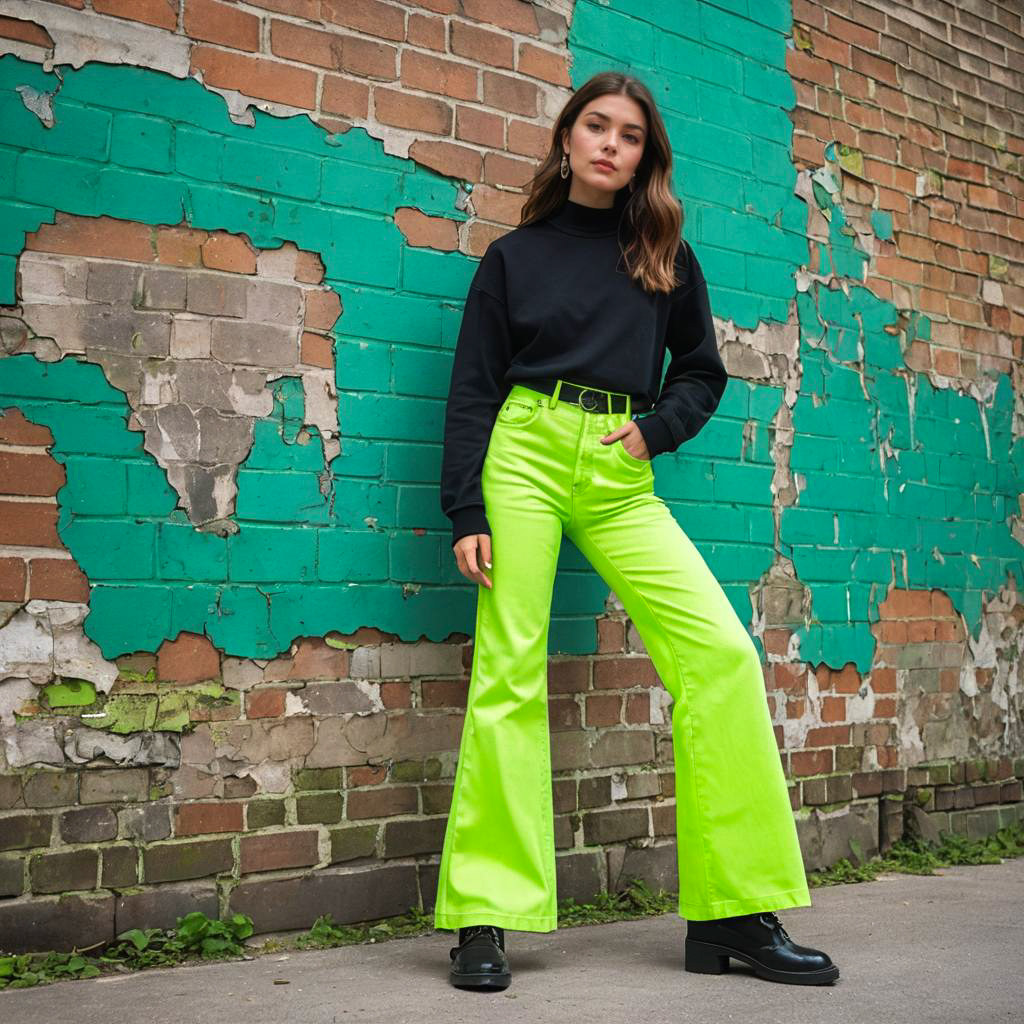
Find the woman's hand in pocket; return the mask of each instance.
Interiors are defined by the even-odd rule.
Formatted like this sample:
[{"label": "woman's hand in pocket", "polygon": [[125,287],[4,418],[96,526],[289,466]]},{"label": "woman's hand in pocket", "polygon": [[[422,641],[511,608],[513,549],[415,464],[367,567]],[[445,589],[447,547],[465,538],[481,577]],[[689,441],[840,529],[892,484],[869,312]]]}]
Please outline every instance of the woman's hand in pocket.
[{"label": "woman's hand in pocket", "polygon": [[491,535],[487,533],[478,533],[462,537],[452,546],[459,570],[467,579],[490,588],[493,584],[483,571],[482,566],[492,568]]},{"label": "woman's hand in pocket", "polygon": [[643,435],[635,421],[631,420],[615,430],[601,438],[601,442],[616,443],[621,439],[625,449],[630,455],[639,460],[650,461],[650,454]]}]

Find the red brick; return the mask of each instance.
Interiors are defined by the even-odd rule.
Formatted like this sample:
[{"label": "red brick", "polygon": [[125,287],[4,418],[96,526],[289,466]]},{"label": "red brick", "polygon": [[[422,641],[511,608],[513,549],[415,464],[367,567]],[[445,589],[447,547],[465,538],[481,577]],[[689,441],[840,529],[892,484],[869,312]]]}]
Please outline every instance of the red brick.
[{"label": "red brick", "polygon": [[147,24],[172,31],[177,28],[177,3],[172,4],[164,0],[93,0],[93,10],[100,13]]},{"label": "red brick", "polygon": [[63,545],[58,536],[56,527],[58,512],[57,504],[33,502],[0,501],[0,544],[62,549]]},{"label": "red brick", "polygon": [[523,0],[462,0],[462,12],[465,17],[491,26],[503,28],[509,31],[524,35],[539,36],[540,31],[533,5]]},{"label": "red brick", "polygon": [[406,42],[414,46],[439,51],[445,51],[446,26],[443,19],[420,13],[409,13],[406,29]]},{"label": "red brick", "polygon": [[26,420],[21,410],[15,407],[0,411],[0,443],[30,446],[48,446],[53,444],[53,436],[49,429],[42,425]]},{"label": "red brick", "polygon": [[554,698],[549,701],[549,710],[548,715],[550,732],[578,731],[582,725],[580,709],[577,703],[572,698]]},{"label": "red brick", "polygon": [[57,211],[54,224],[44,224],[36,231],[25,235],[25,249],[69,255],[101,255],[106,259],[121,259],[150,264],[155,258],[151,242],[152,229],[149,225],[107,217],[81,217]]},{"label": "red brick", "polygon": [[240,11],[225,3],[221,3],[216,0],[185,0],[184,15],[184,33],[191,38],[219,44],[233,49],[254,52],[260,49],[260,17]]},{"label": "red brick", "polygon": [[384,124],[414,130],[420,133],[445,136],[450,135],[453,115],[450,105],[440,100],[429,97],[415,96],[399,90],[376,86],[374,90],[374,104],[377,120]]},{"label": "red brick", "polygon": [[29,598],[35,599],[55,600],[88,603],[90,598],[90,589],[88,579],[73,559],[35,558],[29,563],[30,569]]},{"label": "red brick", "polygon": [[352,788],[380,784],[386,782],[388,777],[388,764],[380,765],[362,765],[352,766],[347,769],[347,787]]},{"label": "red brick", "polygon": [[362,82],[336,75],[325,75],[320,109],[327,112],[339,114],[349,118],[367,119],[369,111],[369,86]]},{"label": "red brick", "polygon": [[342,312],[341,302],[337,292],[329,289],[306,292],[306,310],[304,323],[306,327],[312,330],[331,330]]},{"label": "red brick", "polygon": [[896,670],[891,668],[874,668],[871,673],[871,688],[876,694],[881,693],[895,693],[897,690],[897,679]]},{"label": "red brick", "polygon": [[445,141],[417,139],[410,148],[409,155],[416,163],[434,170],[443,175],[467,181],[477,182],[483,180],[482,168],[483,162],[481,155],[477,150]]},{"label": "red brick", "polygon": [[175,835],[181,836],[223,832],[243,832],[243,804],[239,802],[197,802],[177,805],[175,809]]},{"label": "red brick", "polygon": [[465,22],[453,20],[450,24],[450,45],[452,53],[469,59],[489,67],[501,67],[511,70],[515,68],[515,42],[508,34],[488,30]]},{"label": "red brick", "polygon": [[0,600],[5,601],[20,602],[24,600],[26,587],[26,565],[22,558],[0,557]]},{"label": "red brick", "polygon": [[482,178],[493,184],[514,187],[521,187],[527,184],[532,177],[535,169],[535,161],[517,159],[497,152],[490,152],[484,155],[484,169]]},{"label": "red brick", "polygon": [[266,666],[264,677],[267,681],[302,680],[334,680],[343,679],[348,676],[350,651],[330,647],[322,638],[302,638],[297,642],[295,653],[292,657],[275,659]]},{"label": "red brick", "polygon": [[507,148],[509,152],[539,159],[543,157],[547,151],[550,140],[550,130],[546,127],[513,118],[509,120],[508,131],[508,141]]},{"label": "red brick", "polygon": [[395,226],[404,234],[408,246],[431,248],[439,251],[452,252],[459,248],[458,230],[456,222],[447,217],[426,215],[414,207],[398,207],[394,213]]},{"label": "red brick", "polygon": [[774,671],[775,684],[776,688],[787,693],[805,693],[807,688],[807,666],[801,663],[794,664],[782,662],[770,663]]},{"label": "red brick", "polygon": [[0,493],[11,495],[42,496],[53,496],[65,484],[65,469],[47,454],[40,454],[4,451],[0,451]]},{"label": "red brick", "polygon": [[295,275],[295,280],[302,283],[318,284],[322,282],[325,274],[325,269],[320,255],[314,252],[300,249],[297,253]]},{"label": "red brick", "polygon": [[813,728],[808,731],[805,741],[805,746],[809,748],[822,747],[828,747],[847,744],[850,738],[850,728],[847,724],[842,726],[832,726]]},{"label": "red brick", "polygon": [[201,246],[202,262],[204,266],[210,269],[250,275],[256,273],[257,267],[256,254],[248,243],[241,237],[225,232],[215,232],[209,236]]},{"label": "red brick", "polygon": [[540,96],[539,86],[523,78],[494,71],[485,70],[482,74],[483,86],[483,101],[485,106],[530,117],[537,116]]},{"label": "red brick", "polygon": [[598,620],[598,653],[604,654],[609,653],[623,653],[625,649],[625,623],[620,620],[605,617]]},{"label": "red brick", "polygon": [[401,42],[405,40],[405,12],[399,5],[372,0],[322,0],[320,17],[324,20],[353,29],[366,34]]},{"label": "red brick", "polygon": [[413,814],[418,812],[418,799],[416,787],[412,786],[396,787],[382,787],[364,791],[356,790],[347,793],[346,819],[353,820],[384,817],[408,813]]},{"label": "red brick", "polygon": [[[504,147],[505,131],[505,119],[495,113],[479,110],[471,106],[459,104],[456,108],[456,117],[454,135],[456,139],[494,148]],[[474,189],[474,205],[479,216],[482,212],[477,205],[477,193]]]},{"label": "red brick", "polygon": [[410,683],[404,681],[381,682],[380,689],[381,702],[386,709],[405,708],[412,708],[412,695]]},{"label": "red brick", "polygon": [[360,78],[369,78],[385,81],[393,81],[397,79],[398,51],[395,47],[355,36],[345,37],[342,53],[342,61],[339,69]]},{"label": "red brick", "polygon": [[570,87],[566,54],[541,48],[530,43],[523,43],[519,50],[518,72],[560,86]]},{"label": "red brick", "polygon": [[583,692],[589,688],[591,660],[582,658],[573,658],[549,662],[548,669],[548,693],[558,693]]},{"label": "red brick", "polygon": [[450,708],[463,709],[467,706],[469,679],[458,680],[425,680],[421,682],[421,703],[424,708]]},{"label": "red brick", "polygon": [[48,48],[54,46],[52,38],[46,30],[33,22],[7,17],[0,16],[0,37],[17,40],[38,46]]},{"label": "red brick", "polygon": [[285,708],[287,690],[280,688],[253,690],[246,694],[246,714],[248,718],[277,718],[283,716]]},{"label": "red brick", "polygon": [[244,836],[240,839],[240,873],[246,873],[315,865],[319,862],[318,841],[318,831],[314,829],[300,831],[267,833],[262,835]]},{"label": "red brick", "polygon": [[221,677],[220,654],[207,636],[182,631],[175,640],[164,640],[157,653],[157,677],[162,680],[187,684]]},{"label": "red brick", "polygon": [[402,51],[400,80],[403,87],[464,100],[479,100],[479,71],[476,66],[457,62],[407,49]]},{"label": "red brick", "polygon": [[340,70],[344,65],[343,48],[345,37],[339,33],[317,29],[275,19],[271,22],[270,43],[272,53],[277,56],[311,65],[336,70]]},{"label": "red brick", "polygon": [[246,0],[248,5],[280,13],[284,13],[295,18],[310,21],[320,18],[320,6],[321,0]]},{"label": "red brick", "polygon": [[315,109],[317,76],[311,71],[270,60],[229,53],[197,44],[192,50],[190,71],[199,71],[205,84],[213,87],[235,89],[246,95],[309,110]]},{"label": "red brick", "polygon": [[616,694],[605,694],[603,695],[589,695],[586,699],[586,725],[590,728],[597,728],[620,724],[622,697]]},{"label": "red brick", "polygon": [[643,657],[615,658],[601,659],[594,662],[593,686],[594,690],[603,689],[626,688],[636,686],[656,686],[662,684],[649,657]]},{"label": "red brick", "polygon": [[300,361],[305,364],[330,369],[334,367],[333,341],[325,336],[304,331],[301,338],[301,348]]},{"label": "red brick", "polygon": [[846,698],[835,696],[823,696],[821,706],[821,718],[823,722],[840,722],[845,721],[847,716],[846,705]]},{"label": "red brick", "polygon": [[627,724],[650,724],[651,698],[646,694],[627,694],[624,719]]},{"label": "red brick", "polygon": [[833,771],[833,754],[831,749],[820,749],[812,751],[793,751],[791,755],[792,772],[794,776],[799,777]]}]

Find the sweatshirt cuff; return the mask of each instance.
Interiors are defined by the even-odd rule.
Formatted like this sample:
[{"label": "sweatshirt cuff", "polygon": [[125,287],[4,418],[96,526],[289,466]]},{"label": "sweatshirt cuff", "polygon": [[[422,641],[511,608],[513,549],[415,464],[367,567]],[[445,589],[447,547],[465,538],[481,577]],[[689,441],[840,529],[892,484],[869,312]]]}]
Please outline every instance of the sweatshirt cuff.
[{"label": "sweatshirt cuff", "polygon": [[653,412],[648,415],[637,419],[636,422],[643,437],[651,459],[664,452],[674,450],[675,446],[674,440],[667,424],[657,412]]},{"label": "sweatshirt cuff", "polygon": [[474,505],[458,509],[451,515],[452,525],[452,547],[461,538],[468,535],[480,533],[492,534],[485,512],[485,507],[481,505]]}]

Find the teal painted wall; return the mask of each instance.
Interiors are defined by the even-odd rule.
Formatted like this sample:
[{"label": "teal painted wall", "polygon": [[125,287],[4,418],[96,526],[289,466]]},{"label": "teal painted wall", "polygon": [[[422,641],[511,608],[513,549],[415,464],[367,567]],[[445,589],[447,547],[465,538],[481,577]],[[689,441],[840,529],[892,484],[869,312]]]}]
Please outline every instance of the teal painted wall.
[{"label": "teal painted wall", "polygon": [[[258,425],[252,451],[238,472],[237,535],[225,539],[193,530],[160,468],[128,425],[128,403],[97,367],[68,358],[50,365],[25,354],[0,360],[0,408],[16,406],[54,432],[53,456],[66,465],[59,533],[93,585],[86,631],[108,656],[153,648],[182,630],[205,632],[229,655],[269,657],[298,637],[371,625],[410,641],[472,631],[476,592],[456,570],[437,494],[444,401],[461,306],[476,263],[462,255],[408,247],[392,219],[398,205],[459,220],[456,183],[392,156],[360,128],[333,137],[304,117],[256,116],[254,128],[231,123],[223,101],[193,81],[108,64],[61,70],[62,79],[9,55],[0,60],[0,303],[15,302],[15,266],[26,234],[63,212],[173,224],[245,234],[262,249],[290,242],[320,254],[345,310],[334,331],[343,454],[331,462],[333,501],[320,494],[321,444],[295,444],[303,393],[294,379],[275,385],[275,413]],[[849,288],[797,293],[794,272],[808,260],[805,204],[792,193],[796,177],[790,152],[793,91],[785,67],[788,3],[577,3],[570,41],[574,86],[603,68],[622,66],[645,77],[662,106],[677,157],[677,188],[686,208],[685,233],[701,255],[716,315],[745,328],[785,319],[796,300],[803,378],[795,408],[791,469],[807,479],[798,504],[781,512],[781,548],[812,593],[813,624],[799,630],[803,660],[869,669],[875,644],[870,629],[888,586],[943,589],[977,635],[983,600],[1013,573],[1021,583],[1021,548],[1009,531],[1021,487],[1022,445],[1012,436],[1012,390],[1004,376],[983,419],[978,404],[905,369],[900,339],[885,332],[899,312],[858,284],[863,257],[827,194],[817,195],[831,215],[830,259]],[[655,462],[656,488],[703,553],[744,622],[751,621],[750,587],[774,561],[772,421],[783,400],[783,389],[732,379],[717,414],[697,438]],[[607,587],[567,540],[553,602],[551,652],[592,653]],[[16,92],[21,84],[53,93],[56,126],[46,130]],[[927,317],[912,315],[909,341],[930,336]],[[900,457],[879,462],[878,441],[887,438]]]}]

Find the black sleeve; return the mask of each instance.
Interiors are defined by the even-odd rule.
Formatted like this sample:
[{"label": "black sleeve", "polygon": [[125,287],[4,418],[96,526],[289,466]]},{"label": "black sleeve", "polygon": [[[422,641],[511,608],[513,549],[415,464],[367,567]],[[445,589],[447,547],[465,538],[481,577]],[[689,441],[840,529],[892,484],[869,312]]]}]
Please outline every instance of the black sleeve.
[{"label": "black sleeve", "polygon": [[651,413],[636,420],[652,459],[663,452],[674,451],[685,441],[696,436],[715,411],[729,378],[719,352],[705,278],[692,248],[683,240],[690,263],[689,277],[679,287],[681,292],[673,299],[667,326],[666,345],[671,355],[659,396]]},{"label": "black sleeve", "polygon": [[492,243],[485,253],[470,284],[455,350],[445,416],[440,491],[442,512],[452,520],[452,545],[467,534],[492,533],[485,512],[481,482],[482,467],[497,412],[509,389],[503,379],[513,355],[508,319],[502,256]]}]

